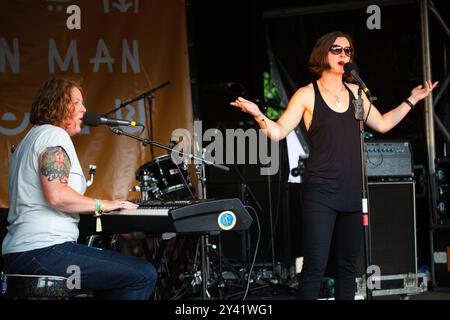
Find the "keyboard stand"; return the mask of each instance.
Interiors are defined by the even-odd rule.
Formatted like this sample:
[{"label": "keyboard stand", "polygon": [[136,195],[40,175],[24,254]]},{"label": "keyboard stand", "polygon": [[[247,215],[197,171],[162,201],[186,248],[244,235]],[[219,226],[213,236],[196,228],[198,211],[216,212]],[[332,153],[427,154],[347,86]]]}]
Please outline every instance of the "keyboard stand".
[{"label": "keyboard stand", "polygon": [[202,262],[201,263],[202,285],[202,296],[203,300],[206,300],[210,298],[210,296],[208,292],[208,281],[209,277],[208,266],[209,260],[207,256],[208,246],[208,235],[202,235],[200,239],[201,243],[201,258]]}]

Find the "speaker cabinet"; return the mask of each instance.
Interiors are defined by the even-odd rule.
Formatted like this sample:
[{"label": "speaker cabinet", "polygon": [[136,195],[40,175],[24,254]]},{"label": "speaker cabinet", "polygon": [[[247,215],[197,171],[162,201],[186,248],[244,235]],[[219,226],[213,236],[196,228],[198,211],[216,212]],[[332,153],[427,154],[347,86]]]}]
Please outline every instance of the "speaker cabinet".
[{"label": "speaker cabinet", "polygon": [[[416,226],[415,207],[415,181],[402,181],[400,182],[369,182],[369,227],[371,254],[371,264],[376,265],[380,267],[381,275],[392,275],[413,273],[417,272]],[[358,276],[363,275],[365,268],[365,263],[364,246],[362,246],[360,257],[358,263]]]}]

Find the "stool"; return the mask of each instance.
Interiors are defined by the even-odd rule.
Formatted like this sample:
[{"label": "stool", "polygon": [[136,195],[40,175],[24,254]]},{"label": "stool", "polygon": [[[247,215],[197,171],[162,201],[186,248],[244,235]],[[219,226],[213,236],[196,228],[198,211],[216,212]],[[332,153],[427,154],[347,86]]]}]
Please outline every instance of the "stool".
[{"label": "stool", "polygon": [[93,298],[93,293],[89,291],[78,289],[72,289],[68,288],[67,283],[68,278],[64,277],[48,275],[37,275],[15,274],[8,274],[1,272],[1,293],[3,297],[11,299],[28,299],[57,300]]}]

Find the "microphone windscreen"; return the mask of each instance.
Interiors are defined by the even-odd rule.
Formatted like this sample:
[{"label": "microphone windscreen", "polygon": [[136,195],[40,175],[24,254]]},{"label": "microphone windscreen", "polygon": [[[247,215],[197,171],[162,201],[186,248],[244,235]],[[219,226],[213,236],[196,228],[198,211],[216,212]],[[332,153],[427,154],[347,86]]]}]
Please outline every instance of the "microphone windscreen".
[{"label": "microphone windscreen", "polygon": [[83,116],[83,124],[89,126],[97,126],[101,123],[100,121],[101,115],[95,112],[85,112]]},{"label": "microphone windscreen", "polygon": [[349,62],[345,64],[344,67],[344,71],[347,73],[352,73],[350,72],[354,70],[357,71],[357,69],[355,65]]}]

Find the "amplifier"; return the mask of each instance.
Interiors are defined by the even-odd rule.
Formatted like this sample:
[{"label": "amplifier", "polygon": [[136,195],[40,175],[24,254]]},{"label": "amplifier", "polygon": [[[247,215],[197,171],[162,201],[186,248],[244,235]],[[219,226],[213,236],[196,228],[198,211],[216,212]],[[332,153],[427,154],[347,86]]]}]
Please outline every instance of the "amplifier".
[{"label": "amplifier", "polygon": [[366,169],[368,177],[413,177],[413,159],[410,142],[405,141],[379,141],[377,142],[365,142]]}]

